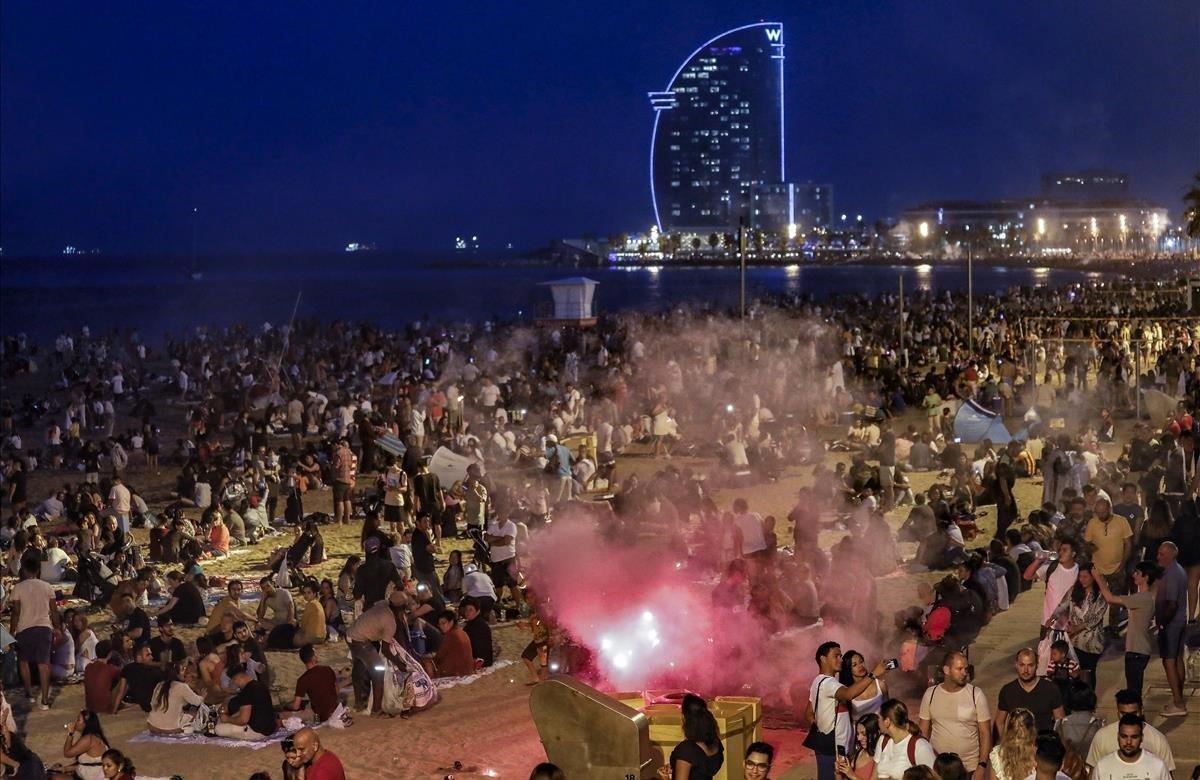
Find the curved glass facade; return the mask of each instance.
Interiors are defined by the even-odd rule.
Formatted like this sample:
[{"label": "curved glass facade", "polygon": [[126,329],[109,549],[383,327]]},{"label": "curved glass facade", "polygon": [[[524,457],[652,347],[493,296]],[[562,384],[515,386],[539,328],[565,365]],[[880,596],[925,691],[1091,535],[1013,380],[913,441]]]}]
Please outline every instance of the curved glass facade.
[{"label": "curved glass facade", "polygon": [[766,21],[728,31],[703,44],[679,68],[664,91],[649,93],[656,114],[651,146],[651,186],[657,224],[664,231],[694,228],[728,230],[744,216],[750,225],[754,187],[784,182],[783,57],[782,24]]}]

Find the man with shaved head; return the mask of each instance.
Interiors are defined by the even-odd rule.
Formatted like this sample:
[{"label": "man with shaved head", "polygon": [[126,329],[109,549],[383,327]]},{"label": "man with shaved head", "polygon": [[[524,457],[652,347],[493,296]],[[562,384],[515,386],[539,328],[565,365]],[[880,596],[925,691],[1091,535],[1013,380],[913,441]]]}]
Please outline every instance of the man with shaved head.
[{"label": "man with shaved head", "polygon": [[345,780],[345,771],[340,759],[333,753],[322,748],[318,734],[311,728],[305,727],[296,732],[293,737],[293,742],[300,755],[302,761],[306,768],[305,776],[307,780]]},{"label": "man with shaved head", "polygon": [[1156,561],[1162,572],[1155,593],[1155,620],[1159,627],[1158,640],[1160,655],[1173,700],[1163,708],[1162,715],[1169,717],[1180,717],[1187,715],[1186,702],[1183,693],[1183,682],[1185,678],[1183,658],[1184,636],[1186,631],[1188,610],[1187,596],[1188,586],[1187,573],[1178,562],[1179,549],[1173,541],[1164,541],[1157,550]]},{"label": "man with shaved head", "polygon": [[956,650],[946,653],[942,666],[943,682],[928,688],[921,699],[919,721],[922,736],[929,740],[938,753],[953,753],[959,756],[967,772],[973,773],[974,780],[983,780],[987,775],[987,761],[992,745],[990,708],[985,693],[969,682],[969,666],[964,654]]},{"label": "man with shaved head", "polygon": [[1033,649],[1026,647],[1017,652],[1015,659],[1017,678],[1003,686],[999,693],[995,718],[998,732],[1003,735],[1006,716],[1017,708],[1028,709],[1035,717],[1038,731],[1053,729],[1055,722],[1065,717],[1064,705],[1057,685],[1045,678],[1037,676],[1037,656]]}]

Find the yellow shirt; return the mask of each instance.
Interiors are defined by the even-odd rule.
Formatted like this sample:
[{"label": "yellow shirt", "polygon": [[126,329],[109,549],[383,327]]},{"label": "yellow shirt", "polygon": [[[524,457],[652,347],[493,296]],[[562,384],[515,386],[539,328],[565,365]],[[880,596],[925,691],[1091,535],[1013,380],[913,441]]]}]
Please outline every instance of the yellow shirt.
[{"label": "yellow shirt", "polygon": [[1091,558],[1096,571],[1104,575],[1110,575],[1119,571],[1124,563],[1124,543],[1133,536],[1129,523],[1123,516],[1113,514],[1107,523],[1095,518],[1088,522],[1084,535],[1084,541],[1093,545],[1095,548]]},{"label": "yellow shirt", "polygon": [[322,641],[326,635],[326,627],[324,611],[319,600],[315,599],[306,603],[301,617],[300,626],[301,633],[306,637],[312,639],[316,642]]}]

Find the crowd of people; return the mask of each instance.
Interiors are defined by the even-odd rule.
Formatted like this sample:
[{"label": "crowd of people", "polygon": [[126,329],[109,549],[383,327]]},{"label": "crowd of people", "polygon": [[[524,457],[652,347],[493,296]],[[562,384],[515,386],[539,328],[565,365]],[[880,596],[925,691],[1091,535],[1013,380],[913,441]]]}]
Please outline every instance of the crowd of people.
[{"label": "crowd of people", "polygon": [[[394,334],[366,324],[302,322],[295,327],[202,329],[153,347],[135,332],[61,334],[51,348],[6,337],[1,362],[10,383],[18,371],[46,382],[0,404],[5,592],[18,683],[32,707],[51,708],[59,685],[83,684],[86,706],[62,753],[80,778],[133,772],[105,738],[99,719],[128,706],[144,710],[149,732],[244,740],[272,740],[291,718],[345,728],[357,715],[382,718],[433,706],[439,677],[465,677],[494,666],[494,625],[516,620],[533,635],[521,658],[533,683],[559,668],[584,673],[586,651],[526,581],[536,563],[530,544],[564,508],[578,506],[614,545],[650,528],[691,572],[716,574],[713,607],[751,616],[765,635],[843,626],[897,650],[902,669],[867,668],[861,654],[823,644],[805,712],[821,777],[898,778],[918,764],[949,776],[1023,778],[1057,763],[1074,778],[1113,762],[1174,768],[1160,735],[1140,719],[1145,669],[1157,654],[1172,693],[1162,716],[1184,715],[1185,644],[1200,601],[1200,517],[1196,511],[1200,325],[1176,301],[1152,292],[1127,299],[1073,286],[980,297],[970,318],[963,295],[925,295],[908,303],[900,325],[889,296],[762,301],[744,321],[701,309],[605,317],[592,329],[502,327],[492,322],[441,326],[423,319]],[[970,645],[981,630],[1037,581],[1045,582],[1040,625],[1016,660],[1017,676],[993,701],[968,681]],[[1074,727],[1095,705],[1099,658],[1120,645],[1126,659],[1121,722],[1093,754],[1100,730]],[[722,511],[715,492],[779,479],[799,465],[812,475],[787,517],[762,516],[742,497]],[[881,620],[875,581],[897,570],[948,572],[893,621]],[[284,776],[340,777],[341,764],[307,726],[285,741]],[[708,778],[717,759],[702,700],[686,702],[696,724],[685,757],[668,761],[677,778]],[[954,409],[966,401],[994,411],[1019,437],[963,443],[954,428]],[[336,578],[308,574],[331,558],[323,534],[361,520],[359,551],[346,557]],[[240,579],[215,576],[205,568],[255,544],[271,550],[265,570]],[[297,652],[305,668],[290,699],[272,699],[272,652]],[[915,721],[885,681],[889,673],[929,683]],[[350,650],[352,703],[317,649],[341,641]],[[4,724],[5,762],[34,763],[12,718]],[[1169,411],[1131,420],[1149,390],[1173,399]],[[1018,480],[1042,480],[1039,505],[1018,506]],[[633,451],[656,458],[654,474],[621,466]],[[704,471],[668,462],[681,454],[710,460]],[[762,745],[746,763],[770,765],[774,752]],[[31,496],[31,481],[44,474],[55,489]],[[886,518],[911,506],[897,534]],[[830,551],[818,543],[828,530],[840,536]],[[914,490],[914,475],[932,476],[929,488]]]}]

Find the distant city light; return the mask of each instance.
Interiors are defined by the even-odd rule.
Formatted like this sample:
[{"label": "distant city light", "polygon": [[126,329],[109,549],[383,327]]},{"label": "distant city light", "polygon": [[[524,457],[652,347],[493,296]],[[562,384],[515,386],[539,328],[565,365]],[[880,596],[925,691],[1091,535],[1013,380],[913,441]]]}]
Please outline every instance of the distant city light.
[{"label": "distant city light", "polygon": [[1044,236],[1046,232],[1046,219],[1039,217],[1037,220],[1037,234],[1040,236]]},{"label": "distant city light", "polygon": [[919,224],[918,231],[921,238],[928,238],[929,234],[929,223],[924,221]]},{"label": "distant city light", "polygon": [[798,231],[798,226],[794,223],[789,223],[787,229],[788,240],[793,240],[797,237]]}]

